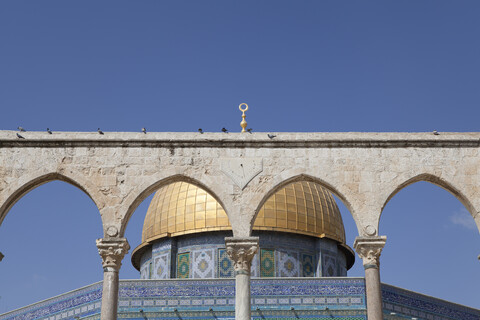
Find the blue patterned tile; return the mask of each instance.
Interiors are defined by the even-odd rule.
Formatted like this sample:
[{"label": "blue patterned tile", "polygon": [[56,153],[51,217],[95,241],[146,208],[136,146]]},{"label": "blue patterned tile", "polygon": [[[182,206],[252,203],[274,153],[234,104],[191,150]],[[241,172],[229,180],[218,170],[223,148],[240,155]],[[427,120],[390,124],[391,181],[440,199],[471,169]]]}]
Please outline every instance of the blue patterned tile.
[{"label": "blue patterned tile", "polygon": [[218,262],[217,266],[218,270],[217,272],[218,274],[218,278],[232,278],[234,275],[234,269],[232,260],[229,258],[227,252],[225,248],[221,248],[223,249],[218,249]]}]

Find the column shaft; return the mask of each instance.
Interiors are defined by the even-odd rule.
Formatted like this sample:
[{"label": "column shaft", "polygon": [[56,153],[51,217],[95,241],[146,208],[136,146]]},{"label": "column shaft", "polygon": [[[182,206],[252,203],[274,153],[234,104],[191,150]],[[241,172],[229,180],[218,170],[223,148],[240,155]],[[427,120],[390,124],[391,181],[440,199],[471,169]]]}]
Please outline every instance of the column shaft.
[{"label": "column shaft", "polygon": [[383,312],[381,287],[379,267],[380,265],[379,260],[381,253],[386,241],[386,236],[371,236],[369,237],[357,237],[354,243],[354,247],[360,257],[363,261],[365,272],[366,301],[367,307],[367,320],[383,320]]},{"label": "column shaft", "polygon": [[251,304],[250,279],[251,263],[254,256],[258,249],[258,244],[259,240],[258,237],[239,238],[235,237],[225,237],[227,253],[234,264],[235,276],[235,320],[251,320]]},{"label": "column shaft", "polygon": [[118,272],[112,271],[104,271],[104,275],[102,295],[101,320],[116,320],[117,316],[118,302],[119,276]]},{"label": "column shaft", "polygon": [[367,312],[367,316],[368,320],[383,320],[382,302],[381,289],[380,276],[379,269],[374,267],[370,267],[365,269],[365,280],[366,292]]},{"label": "column shaft", "polygon": [[235,320],[251,320],[251,309],[250,286],[250,275],[244,274],[236,274],[236,282],[235,313]]}]

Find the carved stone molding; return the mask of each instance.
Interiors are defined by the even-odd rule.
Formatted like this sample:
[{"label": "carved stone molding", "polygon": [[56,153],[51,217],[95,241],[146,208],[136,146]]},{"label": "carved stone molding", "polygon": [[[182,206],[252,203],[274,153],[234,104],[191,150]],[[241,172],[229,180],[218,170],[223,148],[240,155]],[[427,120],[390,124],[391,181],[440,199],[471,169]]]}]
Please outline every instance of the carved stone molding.
[{"label": "carved stone molding", "polygon": [[374,237],[358,237],[355,239],[354,246],[355,250],[363,261],[364,268],[378,268],[380,263],[379,259],[383,248],[386,242],[386,236],[376,236]]},{"label": "carved stone molding", "polygon": [[105,271],[113,271],[118,272],[120,268],[121,264],[123,258],[130,248],[128,241],[124,238],[102,238],[96,240],[96,244],[98,249],[99,254],[102,259],[102,264]]},{"label": "carved stone molding", "polygon": [[226,237],[225,240],[226,245],[227,253],[229,257],[234,263],[234,269],[236,274],[245,274],[250,275],[251,266],[252,260],[254,256],[258,249],[259,237],[248,237],[244,238],[230,237]]}]

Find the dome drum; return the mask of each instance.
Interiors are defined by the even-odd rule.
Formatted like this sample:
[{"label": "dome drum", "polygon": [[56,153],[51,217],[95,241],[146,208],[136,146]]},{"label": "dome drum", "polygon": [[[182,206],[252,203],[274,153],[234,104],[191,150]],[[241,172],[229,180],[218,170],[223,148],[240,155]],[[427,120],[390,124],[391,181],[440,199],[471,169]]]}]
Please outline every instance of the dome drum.
[{"label": "dome drum", "polygon": [[[254,235],[260,237],[259,250],[252,262],[251,274],[253,278],[278,277],[307,277],[330,276],[346,276],[348,265],[348,255],[336,241],[325,238],[318,238],[297,234],[289,234],[277,232],[255,231]],[[159,239],[144,248],[139,261],[140,278],[147,279],[191,278],[197,279],[208,278],[234,278],[233,265],[226,253],[224,237],[231,236],[231,233],[221,231]]]}]

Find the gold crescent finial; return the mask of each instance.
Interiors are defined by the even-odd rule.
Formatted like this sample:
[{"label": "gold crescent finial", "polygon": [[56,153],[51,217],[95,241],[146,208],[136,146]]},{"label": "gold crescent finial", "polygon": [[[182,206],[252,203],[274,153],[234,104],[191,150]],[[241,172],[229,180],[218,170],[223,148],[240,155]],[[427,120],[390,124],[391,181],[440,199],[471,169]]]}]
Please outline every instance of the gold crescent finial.
[{"label": "gold crescent finial", "polygon": [[[246,132],[245,128],[247,127],[247,123],[245,119],[246,116],[245,113],[248,109],[249,108],[247,104],[245,103],[241,103],[239,106],[239,110],[242,111],[242,121],[240,123],[241,128],[242,126],[242,131],[240,132]],[[243,108],[242,110],[242,106],[245,106],[244,110]]]}]

